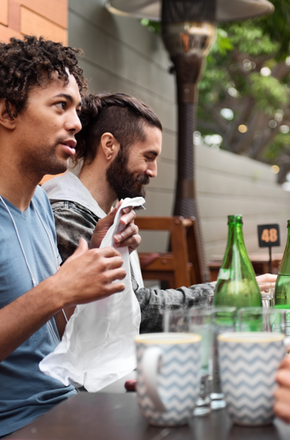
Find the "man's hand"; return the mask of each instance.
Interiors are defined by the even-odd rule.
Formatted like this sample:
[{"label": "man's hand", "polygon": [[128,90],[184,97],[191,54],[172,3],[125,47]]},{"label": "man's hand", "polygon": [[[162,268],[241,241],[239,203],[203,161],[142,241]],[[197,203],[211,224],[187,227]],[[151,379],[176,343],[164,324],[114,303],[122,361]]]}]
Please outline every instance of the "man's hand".
[{"label": "man's hand", "polygon": [[71,257],[68,258],[55,275],[51,278],[55,284],[55,289],[59,298],[62,298],[63,303],[62,307],[86,303],[106,297],[118,292],[123,291],[125,287],[123,283],[117,281],[125,278],[126,272],[122,266],[123,264],[122,258],[117,250],[111,247],[107,247],[100,249],[89,249],[85,240],[80,239],[79,246]]},{"label": "man's hand", "polygon": [[99,249],[88,249],[88,244],[84,239],[80,239],[79,246],[71,257],[69,257],[56,273],[39,284],[0,310],[0,362],[4,359],[33,334],[53,316],[64,308],[69,308],[79,304],[83,304],[98,300],[125,289],[124,283],[120,282],[126,275],[126,271],[122,266],[123,262],[121,256],[117,250],[111,247]]},{"label": "man's hand", "polygon": [[256,280],[262,294],[267,294],[271,288],[274,288],[276,283],[277,277],[277,275],[275,274],[271,274],[267,273],[262,275],[256,276]]},{"label": "man's hand", "polygon": [[283,420],[288,423],[290,423],[290,356],[286,355],[281,364],[276,375],[276,380],[278,384],[278,388],[275,392],[275,398],[274,411],[277,417],[281,418]]},{"label": "man's hand", "polygon": [[[134,220],[136,216],[136,214],[132,207],[127,207],[122,210],[122,215],[120,221],[121,224],[125,226],[124,230],[120,233],[113,236],[115,247],[122,247],[129,246],[129,252],[131,252],[137,248],[141,242],[141,238],[138,227],[134,224]],[[113,224],[115,216],[122,202],[121,200],[114,209],[112,209],[108,215],[104,218],[98,221],[90,241],[90,248],[98,248],[111,225]]]}]

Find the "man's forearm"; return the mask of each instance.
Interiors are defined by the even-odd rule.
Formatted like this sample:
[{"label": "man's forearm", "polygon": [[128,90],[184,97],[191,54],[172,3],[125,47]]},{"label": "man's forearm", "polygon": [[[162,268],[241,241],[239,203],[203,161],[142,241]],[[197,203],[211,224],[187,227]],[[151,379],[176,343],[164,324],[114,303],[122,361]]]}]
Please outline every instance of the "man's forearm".
[{"label": "man's forearm", "polygon": [[122,267],[123,261],[118,251],[111,247],[89,250],[85,240],[81,240],[78,248],[75,252],[61,267],[58,272],[40,283],[40,284],[24,294],[16,300],[0,310],[0,359],[2,360],[13,351],[43,325],[57,312],[63,308],[72,307],[78,304],[83,304],[98,300],[124,290],[125,286],[121,281],[126,275],[126,270]]},{"label": "man's forearm", "polygon": [[215,283],[208,283],[190,286],[189,288],[183,287],[176,289],[166,289],[168,290],[156,289],[140,288],[134,278],[132,278],[132,282],[133,288],[140,305],[141,311],[141,324],[140,331],[141,333],[154,332],[163,332],[163,316],[164,310],[180,308],[180,307],[189,308],[207,303],[208,294],[209,295],[214,293]]}]

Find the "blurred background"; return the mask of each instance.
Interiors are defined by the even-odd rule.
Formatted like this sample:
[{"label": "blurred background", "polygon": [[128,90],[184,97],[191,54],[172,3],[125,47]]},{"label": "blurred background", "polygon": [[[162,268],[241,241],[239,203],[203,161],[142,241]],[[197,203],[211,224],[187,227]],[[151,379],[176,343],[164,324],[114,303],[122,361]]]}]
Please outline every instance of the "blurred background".
[{"label": "blurred background", "polygon": [[[281,246],[272,250],[278,253],[283,252],[286,241],[286,223],[290,216],[290,47],[290,0],[272,0],[276,11],[270,16],[231,23],[218,23],[217,39],[206,60],[206,65],[199,87],[196,128],[194,135],[196,192],[205,253],[207,261],[221,258],[225,250],[227,235],[227,214],[243,214],[245,243],[249,253],[268,253],[258,247],[257,224],[279,223],[281,231]],[[158,23],[111,14],[104,6],[104,0],[0,0],[0,40],[7,42],[11,36],[20,37],[24,34],[32,34],[49,38],[84,50],[80,63],[89,81],[89,92],[125,92],[140,98],[153,108],[160,118],[164,127],[163,138],[163,148],[158,167],[158,176],[152,180],[147,190],[146,210],[141,215],[168,216],[173,214],[177,161],[177,110],[175,77],[172,73],[172,63],[162,41]],[[166,233],[142,232],[143,239],[141,251],[165,251],[169,242]]]}]

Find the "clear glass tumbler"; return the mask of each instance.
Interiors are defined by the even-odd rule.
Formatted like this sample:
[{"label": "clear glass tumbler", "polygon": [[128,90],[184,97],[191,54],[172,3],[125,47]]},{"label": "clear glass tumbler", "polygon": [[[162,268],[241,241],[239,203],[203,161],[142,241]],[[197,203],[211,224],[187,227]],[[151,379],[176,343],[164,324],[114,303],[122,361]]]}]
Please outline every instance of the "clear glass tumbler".
[{"label": "clear glass tumbler", "polygon": [[249,307],[247,308],[241,308],[238,312],[238,321],[239,331],[244,332],[260,332],[285,333],[286,325],[286,310],[281,309],[269,308],[263,308]]},{"label": "clear glass tumbler", "polygon": [[189,332],[201,335],[202,336],[201,347],[201,378],[199,394],[194,412],[194,416],[201,416],[210,413],[211,409],[211,397],[213,369],[213,337],[212,314],[212,308],[202,307],[194,307],[189,310],[188,315],[188,322]]},{"label": "clear glass tumbler", "polygon": [[213,383],[211,397],[211,409],[214,410],[225,408],[226,404],[224,400],[224,396],[222,392],[221,385],[219,370],[218,355],[218,349],[217,336],[222,333],[227,332],[234,332],[236,329],[237,309],[234,307],[213,307],[212,310],[213,339]]}]

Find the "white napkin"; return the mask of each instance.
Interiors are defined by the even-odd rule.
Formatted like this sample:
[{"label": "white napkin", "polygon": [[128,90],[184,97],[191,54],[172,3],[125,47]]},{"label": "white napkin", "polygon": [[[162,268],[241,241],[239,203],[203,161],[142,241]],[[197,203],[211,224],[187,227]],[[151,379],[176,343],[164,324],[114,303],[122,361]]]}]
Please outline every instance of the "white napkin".
[{"label": "white napkin", "polygon": [[[46,374],[61,381],[65,385],[71,383],[77,386],[83,386],[90,392],[95,392],[124,376],[136,368],[134,338],[139,332],[141,318],[140,307],[132,288],[128,248],[118,248],[122,256],[127,275],[123,281],[125,285],[125,290],[98,301],[91,303],[77,306],[66,327],[62,340],[53,352],[44,358],[39,365],[40,370]],[[121,209],[130,206],[139,206],[145,203],[144,197],[137,197],[132,199],[128,198],[124,200],[115,217],[114,223],[108,231],[102,242],[100,247],[113,246],[113,236],[124,228],[120,223]]]}]

